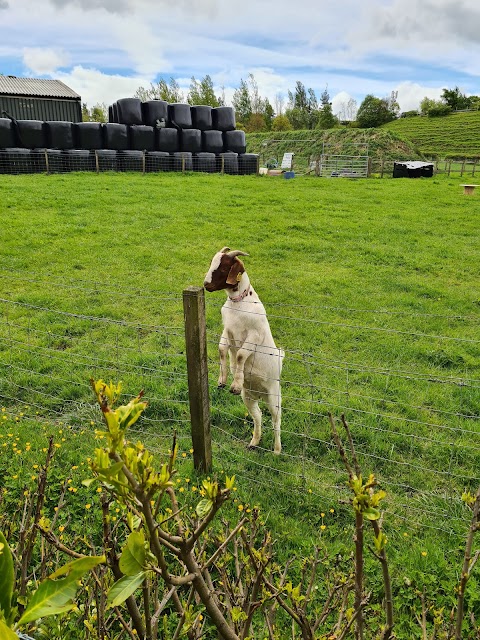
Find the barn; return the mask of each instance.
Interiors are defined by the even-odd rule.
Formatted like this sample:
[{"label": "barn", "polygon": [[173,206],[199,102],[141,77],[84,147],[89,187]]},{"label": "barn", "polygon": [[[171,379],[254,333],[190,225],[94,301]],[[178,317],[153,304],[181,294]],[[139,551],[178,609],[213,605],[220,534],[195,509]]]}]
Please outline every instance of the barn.
[{"label": "barn", "polygon": [[0,115],[22,120],[57,121],[82,122],[81,97],[61,81],[48,79],[22,78],[14,76],[0,76]]}]

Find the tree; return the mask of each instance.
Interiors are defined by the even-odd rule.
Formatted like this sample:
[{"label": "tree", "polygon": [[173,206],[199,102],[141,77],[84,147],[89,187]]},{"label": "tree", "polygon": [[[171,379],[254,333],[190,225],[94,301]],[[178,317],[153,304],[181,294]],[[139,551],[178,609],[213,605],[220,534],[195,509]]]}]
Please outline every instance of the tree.
[{"label": "tree", "polygon": [[98,103],[89,109],[87,104],[83,102],[82,107],[82,122],[108,122],[108,109],[106,103]]},{"label": "tree", "polygon": [[272,127],[272,123],[275,116],[275,112],[267,97],[264,101],[263,110],[263,115],[266,125],[266,126],[269,131]]},{"label": "tree", "polygon": [[232,104],[235,110],[236,118],[241,122],[246,123],[252,113],[252,106],[248,83],[241,78],[239,88],[235,90],[232,100]]},{"label": "tree", "polygon": [[313,129],[317,125],[319,113],[318,108],[318,102],[314,90],[310,88],[306,90],[302,82],[297,81],[294,92],[288,91],[288,108],[285,113],[292,125],[294,129]]},{"label": "tree", "polygon": [[214,107],[219,106],[219,100],[215,94],[212,80],[210,76],[206,75],[202,80],[198,81],[192,75],[190,89],[187,98],[188,103],[192,105],[208,105]]},{"label": "tree", "polygon": [[285,100],[284,96],[280,93],[275,94],[275,106],[274,104],[275,113],[279,116],[283,114],[284,104],[285,104]]},{"label": "tree", "polygon": [[330,129],[335,127],[338,123],[338,118],[333,114],[332,109],[331,103],[327,102],[320,111],[317,124],[317,128],[326,129]]},{"label": "tree", "polygon": [[469,98],[464,94],[460,90],[456,85],[454,89],[450,89],[444,88],[441,97],[444,102],[453,110],[458,110],[465,109],[469,108]]},{"label": "tree", "polygon": [[155,86],[151,83],[150,88],[140,87],[135,92],[134,97],[138,98],[143,101],[154,100],[164,100],[170,103],[180,103],[184,101],[184,96],[177,81],[172,76],[168,84],[162,77]]},{"label": "tree", "polygon": [[428,113],[431,109],[442,105],[442,101],[438,101],[427,97],[428,96],[425,96],[420,103],[420,111],[422,115],[428,115]]},{"label": "tree", "polygon": [[385,98],[381,99],[370,94],[365,97],[358,110],[357,119],[359,126],[363,128],[371,128],[379,126],[395,119],[396,115],[391,109],[389,105],[389,99]]},{"label": "tree", "polygon": [[357,105],[357,101],[353,98],[351,96],[347,102],[340,102],[337,113],[335,114],[339,119],[341,121],[352,121],[356,120],[358,108]]},{"label": "tree", "polygon": [[293,129],[292,125],[290,121],[286,115],[277,115],[272,122],[271,131],[288,131]]}]

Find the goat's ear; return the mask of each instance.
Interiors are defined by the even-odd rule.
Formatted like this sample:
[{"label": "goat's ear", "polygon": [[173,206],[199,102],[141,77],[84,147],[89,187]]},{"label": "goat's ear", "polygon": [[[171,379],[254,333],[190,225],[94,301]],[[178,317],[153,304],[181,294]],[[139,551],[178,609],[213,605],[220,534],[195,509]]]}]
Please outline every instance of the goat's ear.
[{"label": "goat's ear", "polygon": [[232,266],[227,277],[226,282],[229,285],[236,285],[239,281],[241,277],[245,270],[243,262],[237,258],[235,258]]}]

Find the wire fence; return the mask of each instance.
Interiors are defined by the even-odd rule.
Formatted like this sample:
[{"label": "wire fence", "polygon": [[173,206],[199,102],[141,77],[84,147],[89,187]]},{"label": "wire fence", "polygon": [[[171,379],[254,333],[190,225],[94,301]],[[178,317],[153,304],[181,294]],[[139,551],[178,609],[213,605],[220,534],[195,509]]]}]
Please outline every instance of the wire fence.
[{"label": "wire fence", "polygon": [[72,172],[135,172],[145,173],[168,172],[182,172],[223,173],[235,175],[246,175],[258,173],[258,156],[254,154],[227,152],[220,153],[177,151],[173,152],[130,150],[119,151],[111,149],[88,150],[82,149],[42,149],[13,148],[9,149],[0,149],[0,174],[13,174],[11,175],[38,173],[54,174]]},{"label": "wire fence", "polygon": [[[345,414],[350,425],[360,463],[365,473],[373,472],[389,495],[388,512],[401,523],[417,513],[425,528],[463,535],[467,517],[460,497],[464,489],[475,490],[480,483],[480,343],[477,316],[412,313],[400,310],[268,304],[268,315],[274,336],[285,352],[282,376],[282,454],[273,455],[273,431],[268,411],[264,410],[264,434],[259,448],[247,450],[253,424],[240,398],[217,388],[219,332],[221,302],[213,295],[207,302],[209,388],[214,466],[236,475],[242,485],[273,496],[291,490],[332,505],[346,498],[345,473],[331,438],[328,414]],[[77,429],[99,420],[87,381],[91,377],[123,381],[127,397],[143,388],[150,406],[138,430],[159,453],[168,451],[174,429],[184,451],[191,447],[190,419],[182,303],[180,293],[120,291],[104,283],[68,282],[52,276],[34,276],[0,269],[1,289],[6,292],[0,300],[0,399],[8,407],[31,406],[40,419],[56,419]],[[61,307],[50,299],[48,291],[54,287],[62,290]],[[138,301],[138,306],[125,304],[125,299]]]}]

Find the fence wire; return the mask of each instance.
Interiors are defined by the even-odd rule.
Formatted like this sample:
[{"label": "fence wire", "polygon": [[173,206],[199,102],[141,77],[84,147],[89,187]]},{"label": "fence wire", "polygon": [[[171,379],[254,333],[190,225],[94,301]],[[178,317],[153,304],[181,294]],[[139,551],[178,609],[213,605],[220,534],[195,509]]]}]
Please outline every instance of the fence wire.
[{"label": "fence wire", "polygon": [[[214,465],[236,475],[240,483],[257,491],[282,494],[287,491],[315,498],[323,506],[347,501],[346,476],[331,438],[328,414],[347,416],[363,473],[374,472],[389,496],[387,507],[389,517],[403,527],[412,513],[423,514],[425,528],[463,536],[468,514],[462,509],[461,494],[464,489],[476,490],[480,482],[480,363],[479,317],[418,313],[384,309],[347,309],[337,306],[311,306],[273,305],[268,315],[277,344],[285,350],[282,377],[282,454],[273,455],[273,431],[268,411],[264,408],[264,434],[260,446],[252,451],[246,449],[254,427],[241,399],[217,387],[219,333],[208,332],[209,380]],[[125,399],[143,388],[150,408],[134,433],[147,438],[153,449],[166,454],[174,430],[184,450],[191,446],[182,298],[179,293],[118,291],[114,286],[55,278],[52,274],[38,276],[0,269],[0,280],[8,281],[10,294],[0,298],[0,402],[7,407],[31,406],[40,420],[54,419],[83,429],[98,419],[88,383],[90,377],[124,381]],[[220,303],[207,299],[207,318],[210,326],[220,327]],[[50,303],[44,286],[62,286],[62,308]],[[147,297],[163,310],[152,324],[149,310],[142,314]],[[127,318],[123,301],[127,298],[139,301],[139,308],[129,306]],[[97,293],[102,292],[102,315],[97,308]]]}]

